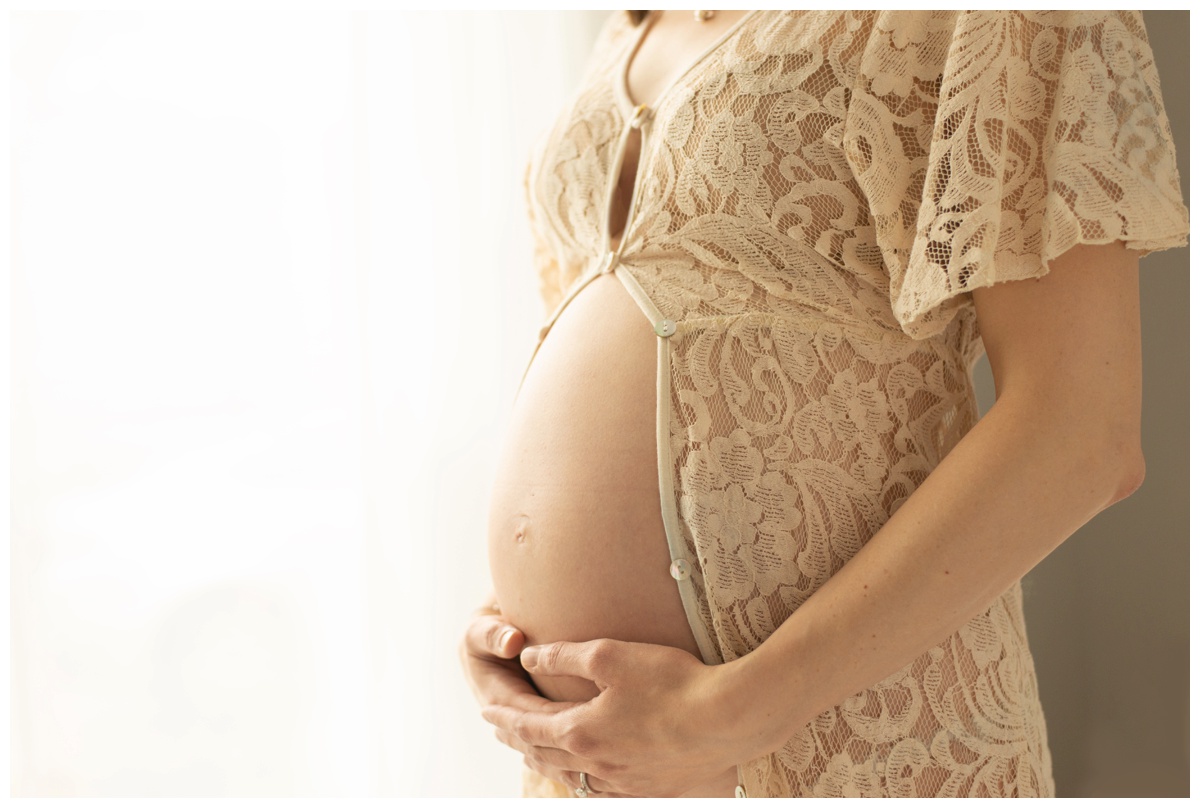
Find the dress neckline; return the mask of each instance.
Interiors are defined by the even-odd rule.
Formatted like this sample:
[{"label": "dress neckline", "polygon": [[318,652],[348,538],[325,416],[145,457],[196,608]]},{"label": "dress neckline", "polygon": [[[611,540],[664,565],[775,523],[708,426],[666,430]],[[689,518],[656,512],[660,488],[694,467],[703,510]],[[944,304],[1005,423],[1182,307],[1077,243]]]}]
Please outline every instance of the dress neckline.
[{"label": "dress neckline", "polygon": [[[639,105],[630,96],[628,85],[628,75],[633,59],[650,27],[650,23],[660,15],[661,11],[646,15],[639,25],[639,30],[624,55],[615,76],[615,94],[625,116],[631,114]],[[731,38],[734,33],[743,27],[748,20],[758,14],[758,9],[745,14],[713,42],[690,63],[682,69],[667,83],[654,101],[647,105],[652,112],[658,110],[662,103],[683,78],[698,66],[715,50]]]}]

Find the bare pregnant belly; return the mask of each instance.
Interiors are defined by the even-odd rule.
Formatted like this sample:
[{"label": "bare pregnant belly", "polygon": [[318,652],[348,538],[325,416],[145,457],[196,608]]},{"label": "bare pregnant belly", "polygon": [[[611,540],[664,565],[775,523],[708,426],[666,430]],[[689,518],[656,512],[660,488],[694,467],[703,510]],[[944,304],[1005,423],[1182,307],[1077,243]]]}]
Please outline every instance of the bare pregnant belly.
[{"label": "bare pregnant belly", "polygon": [[[566,307],[544,340],[527,373],[511,415],[491,495],[489,518],[489,559],[497,600],[506,619],[523,630],[529,644],[607,638],[674,646],[701,657],[685,615],[676,581],[669,575],[670,558],[659,499],[656,438],[657,335],[615,274],[594,278]],[[576,677],[533,677],[547,699],[585,701],[599,692],[591,682]],[[691,795],[731,796],[737,780],[735,768],[698,787]]]}]

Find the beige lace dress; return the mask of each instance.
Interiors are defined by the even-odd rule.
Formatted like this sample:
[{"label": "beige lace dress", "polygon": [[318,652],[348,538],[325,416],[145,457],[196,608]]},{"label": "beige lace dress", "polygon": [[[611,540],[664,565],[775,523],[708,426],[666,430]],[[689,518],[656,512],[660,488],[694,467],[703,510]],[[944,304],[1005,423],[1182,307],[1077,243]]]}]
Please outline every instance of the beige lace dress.
[{"label": "beige lace dress", "polygon": [[[636,110],[626,94],[625,71],[646,24],[635,26],[618,10],[607,20],[575,94],[532,150],[526,184],[547,319],[537,345],[576,293],[600,273],[615,272],[658,337],[657,438],[663,515],[680,595],[705,662],[713,665],[751,653],[874,535],[979,418],[970,369],[983,351],[970,290],[1047,273],[1048,262],[1076,244],[1121,241],[1143,253],[1187,244],[1188,213],[1181,196],[1174,145],[1140,11],[988,11],[752,11],[675,79],[652,106]],[[956,633],[874,686],[826,710],[774,753],[739,765],[741,788],[747,796],[1053,796],[1054,781],[1018,582]],[[609,252],[607,214],[629,131],[639,127],[643,145],[629,215],[619,248]],[[525,769],[524,794],[567,796],[569,790]]]}]

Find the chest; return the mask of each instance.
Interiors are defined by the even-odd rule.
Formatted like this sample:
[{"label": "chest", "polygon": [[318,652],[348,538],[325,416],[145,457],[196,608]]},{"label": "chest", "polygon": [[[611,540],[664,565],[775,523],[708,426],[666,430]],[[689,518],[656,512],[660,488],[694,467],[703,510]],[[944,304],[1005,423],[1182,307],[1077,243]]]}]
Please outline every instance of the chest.
[{"label": "chest", "polygon": [[711,51],[729,36],[733,29],[744,23],[745,11],[718,11],[710,20],[700,23],[696,22],[691,11],[653,11],[642,23],[644,32],[635,32],[628,56],[617,64],[623,73],[628,97],[635,106],[641,102],[655,107],[661,95],[689,68],[696,65]]},{"label": "chest", "polygon": [[[872,12],[721,12],[709,23],[697,23],[685,12],[657,12],[616,40],[609,53],[599,57],[535,155],[534,192],[551,238],[558,237],[560,251],[590,256],[631,246],[640,236],[665,235],[711,214],[771,226],[789,237],[821,240],[834,218],[849,227],[860,220],[859,212],[843,209],[853,200],[836,186],[853,184],[842,144],[846,108],[862,39],[858,31]],[[807,206],[799,197],[817,193],[832,197]],[[644,126],[630,125],[643,105]]]},{"label": "chest", "polygon": [[[700,63],[706,55],[729,36],[733,29],[744,22],[745,12],[733,11],[715,12],[711,19],[698,23],[692,11],[651,11],[641,25],[645,30],[635,37],[628,56],[617,63],[616,79],[629,104],[636,109],[643,104],[651,110],[656,109],[662,96],[681,78],[683,73]],[[608,201],[608,236],[611,249],[616,250],[620,244],[631,208],[631,198],[639,171],[642,137],[640,128],[629,132],[624,141],[622,154],[617,155],[617,181]]]}]

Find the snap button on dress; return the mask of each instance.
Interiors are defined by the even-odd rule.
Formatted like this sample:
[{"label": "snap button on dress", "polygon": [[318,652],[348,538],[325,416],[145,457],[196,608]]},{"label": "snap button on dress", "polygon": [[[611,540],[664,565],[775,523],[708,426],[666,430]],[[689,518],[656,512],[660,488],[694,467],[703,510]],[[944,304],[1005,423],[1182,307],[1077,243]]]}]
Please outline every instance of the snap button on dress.
[{"label": "snap button on dress", "polygon": [[628,123],[631,128],[638,129],[649,119],[651,113],[647,104],[643,103],[636,108]]},{"label": "snap button on dress", "polygon": [[673,320],[665,319],[655,323],[654,329],[657,335],[664,337],[668,337],[675,333],[676,328],[676,324]]},{"label": "snap button on dress", "polygon": [[600,267],[600,274],[607,274],[613,272],[617,264],[617,256],[615,252],[610,251],[605,254]]},{"label": "snap button on dress", "polygon": [[682,580],[686,578],[690,575],[690,571],[688,561],[683,558],[678,558],[673,560],[670,566],[670,573],[673,578],[677,580]]}]

